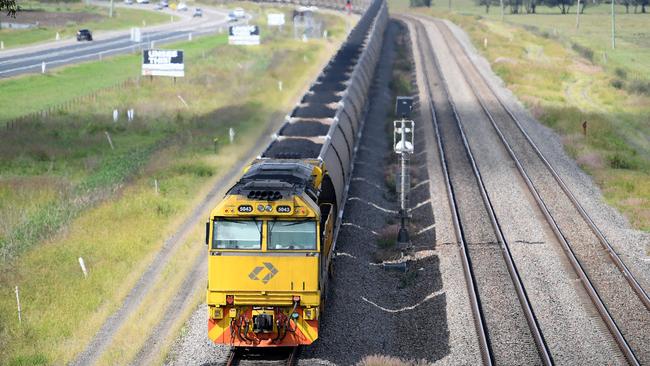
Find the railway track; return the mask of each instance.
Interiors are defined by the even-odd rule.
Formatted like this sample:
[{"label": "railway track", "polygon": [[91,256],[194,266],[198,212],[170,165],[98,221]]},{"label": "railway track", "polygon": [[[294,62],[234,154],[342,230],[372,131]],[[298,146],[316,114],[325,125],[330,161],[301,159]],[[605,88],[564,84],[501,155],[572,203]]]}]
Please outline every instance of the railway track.
[{"label": "railway track", "polygon": [[433,21],[441,33],[454,58],[464,72],[466,78],[482,108],[516,166],[543,214],[557,238],[595,307],[627,360],[632,364],[648,364],[650,360],[648,349],[650,317],[648,296],[602,234],[560,177],[522,127],[521,121],[510,111],[476,67],[465,50],[456,39],[444,22]]},{"label": "railway track", "polygon": [[[431,100],[432,116],[442,163],[442,167],[457,237],[459,241],[465,274],[476,325],[482,357],[486,365],[514,362],[518,364],[553,364],[552,358],[513,258],[508,242],[504,236],[466,137],[454,104],[449,95],[444,79],[438,72],[439,68],[428,37],[421,22],[409,17],[409,21],[414,21],[426,79],[426,92]],[[432,94],[437,85],[446,86],[439,91],[444,98],[434,98]],[[492,287],[496,282],[501,291],[494,292]],[[435,99],[446,101],[445,105],[435,104]],[[424,60],[434,60],[434,66]]]},{"label": "railway track", "polygon": [[256,349],[253,351],[249,349],[243,349],[240,347],[232,347],[229,352],[225,365],[226,366],[247,365],[245,364],[256,365],[280,365],[293,366],[297,364],[300,347],[290,347],[287,349],[270,349],[264,350]]}]

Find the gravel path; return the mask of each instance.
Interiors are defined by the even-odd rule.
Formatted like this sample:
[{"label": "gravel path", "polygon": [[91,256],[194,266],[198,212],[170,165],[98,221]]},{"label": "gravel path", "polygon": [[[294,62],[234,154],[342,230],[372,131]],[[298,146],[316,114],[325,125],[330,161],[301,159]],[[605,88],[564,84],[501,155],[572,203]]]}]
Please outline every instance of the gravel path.
[{"label": "gravel path", "polygon": [[[514,151],[553,217],[557,222],[562,233],[584,268],[599,294],[638,358],[644,364],[650,362],[650,351],[646,348],[650,343],[650,333],[646,332],[650,324],[650,313],[629,285],[623,275],[609,258],[598,239],[573,205],[527,142],[524,136],[493,96],[484,83],[477,82],[477,89]],[[461,65],[467,61],[458,43],[451,41],[451,47],[461,63],[460,67],[475,80],[480,80],[468,64]],[[440,30],[452,37],[446,26],[440,26]]]},{"label": "gravel path", "polygon": [[432,41],[438,45],[437,52],[443,71],[447,78],[453,80],[454,87],[452,91],[465,130],[506,239],[509,243],[516,263],[555,362],[574,364],[584,362],[592,364],[614,364],[624,362],[604,323],[599,319],[583,289],[575,284],[575,275],[565,259],[560,246],[507,153],[483,112],[462,74],[465,68],[459,67],[450,53],[436,27],[429,23],[432,34]]}]

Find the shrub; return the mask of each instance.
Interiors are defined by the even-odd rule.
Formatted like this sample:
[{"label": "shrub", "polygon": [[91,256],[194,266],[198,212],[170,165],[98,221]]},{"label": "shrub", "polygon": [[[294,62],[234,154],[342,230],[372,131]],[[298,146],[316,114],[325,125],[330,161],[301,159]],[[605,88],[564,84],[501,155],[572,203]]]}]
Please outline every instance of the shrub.
[{"label": "shrub", "polygon": [[611,168],[616,169],[631,169],[635,166],[634,165],[633,161],[627,157],[621,154],[617,153],[614,154],[609,156],[608,159],[609,164]]},{"label": "shrub", "polygon": [[572,44],[572,49],[578,53],[583,57],[589,60],[589,61],[593,61],[594,53],[590,48],[574,43]]},{"label": "shrub", "polygon": [[627,77],[627,73],[624,69],[620,68],[616,68],[615,71],[615,75],[619,78],[625,80]]},{"label": "shrub", "polygon": [[631,81],[628,85],[628,89],[632,92],[637,94],[650,95],[650,81],[640,80],[636,79]]},{"label": "shrub", "polygon": [[617,78],[611,80],[610,83],[611,86],[617,89],[622,89],[624,86],[624,82],[621,80]]}]

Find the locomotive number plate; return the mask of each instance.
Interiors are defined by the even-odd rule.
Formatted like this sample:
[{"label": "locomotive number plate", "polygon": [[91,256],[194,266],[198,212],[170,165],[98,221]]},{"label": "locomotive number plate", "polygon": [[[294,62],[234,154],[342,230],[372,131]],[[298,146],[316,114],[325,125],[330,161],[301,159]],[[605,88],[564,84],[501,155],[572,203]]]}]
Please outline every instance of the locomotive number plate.
[{"label": "locomotive number plate", "polygon": [[290,213],[291,211],[291,207],[286,205],[279,205],[278,207],[277,205],[276,211],[279,213]]},{"label": "locomotive number plate", "polygon": [[253,207],[250,205],[241,205],[238,207],[238,211],[241,213],[249,213],[253,212]]}]

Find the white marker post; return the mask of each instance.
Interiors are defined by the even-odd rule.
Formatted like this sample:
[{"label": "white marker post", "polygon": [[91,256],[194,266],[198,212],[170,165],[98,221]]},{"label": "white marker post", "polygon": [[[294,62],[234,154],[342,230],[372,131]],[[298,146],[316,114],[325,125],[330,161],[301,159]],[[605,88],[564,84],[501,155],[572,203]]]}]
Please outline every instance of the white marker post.
[{"label": "white marker post", "polygon": [[113,122],[117,122],[119,118],[119,111],[116,109],[114,109],[112,114],[113,118]]},{"label": "white marker post", "polygon": [[105,134],[107,138],[109,144],[112,150],[114,150],[114,146],[111,139],[110,134],[106,131],[105,130]]},{"label": "white marker post", "polygon": [[17,305],[18,316],[19,324],[22,324],[21,307],[19,296],[19,290],[18,286],[15,286],[15,293],[16,297]]},{"label": "white marker post", "polygon": [[191,31],[188,35],[188,41],[192,41],[192,34]]},{"label": "white marker post", "polygon": [[4,50],[4,42],[2,41],[0,41],[0,50]]},{"label": "white marker post", "polygon": [[183,99],[181,95],[177,95],[178,99],[183,103],[186,108],[189,108],[189,106],[187,102]]},{"label": "white marker post", "polygon": [[41,68],[43,75],[46,71],[46,64],[43,60],[41,67]]},{"label": "white marker post", "polygon": [[160,194],[159,193],[159,187],[157,179],[154,179],[154,186],[156,195]]},{"label": "white marker post", "polygon": [[282,81],[278,81],[278,90],[281,91],[283,90],[283,83]]},{"label": "white marker post", "polygon": [[60,36],[59,32],[57,32],[55,38],[56,41],[59,41],[60,40]]},{"label": "white marker post", "polygon": [[235,130],[233,128],[229,128],[229,140],[231,144],[233,143],[235,135]]},{"label": "white marker post", "polygon": [[82,271],[85,279],[88,275],[84,260],[83,259],[82,257],[79,257],[78,260]]}]

